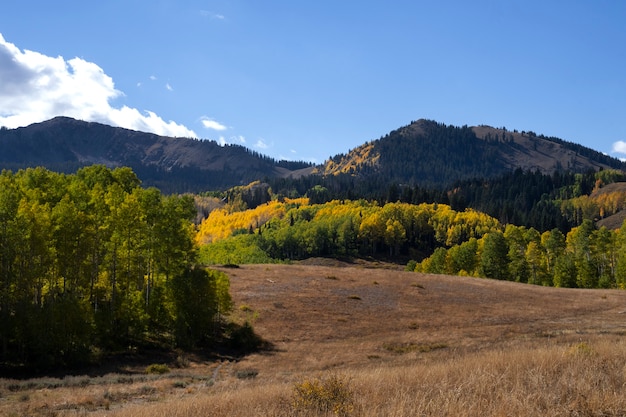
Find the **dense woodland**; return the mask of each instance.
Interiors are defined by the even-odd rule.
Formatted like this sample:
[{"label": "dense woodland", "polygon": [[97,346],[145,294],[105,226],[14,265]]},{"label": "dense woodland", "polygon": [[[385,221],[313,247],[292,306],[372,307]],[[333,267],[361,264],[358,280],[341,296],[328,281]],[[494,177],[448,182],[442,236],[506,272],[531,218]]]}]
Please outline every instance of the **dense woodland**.
[{"label": "dense woodland", "polygon": [[438,247],[431,256],[420,263],[410,263],[409,268],[419,272],[423,272],[484,277],[550,286],[585,288],[626,288],[626,226],[614,232],[602,227],[596,230],[590,220],[584,220],[580,226],[574,228],[565,235],[557,229],[540,233],[536,229],[516,226],[509,224],[504,229],[492,232],[480,238],[471,238],[465,242],[448,247]]},{"label": "dense woodland", "polygon": [[[621,171],[606,170],[581,174],[556,173],[551,175],[517,171],[493,181],[470,181],[458,186],[448,200],[462,206],[458,201],[466,199],[500,214],[500,219],[466,206],[459,211],[449,204],[435,203],[410,204],[401,201],[401,196],[411,195],[406,191],[394,194],[398,202],[379,203],[367,200],[334,200],[324,203],[333,193],[326,188],[315,184],[309,191],[310,198],[274,200],[247,210],[233,210],[232,206],[212,211],[206,220],[200,225],[197,237],[203,261],[210,263],[274,262],[320,256],[343,257],[380,257],[396,261],[409,260],[407,269],[425,272],[467,275],[512,280],[552,286],[593,288],[626,288],[626,229],[616,230],[595,227],[594,220],[626,209],[626,199],[624,189],[601,193],[604,186],[624,179]],[[524,224],[538,221],[539,227]],[[519,220],[522,224],[517,225],[509,219]]]},{"label": "dense woodland", "polygon": [[303,177],[298,179],[276,179],[268,181],[274,195],[288,198],[308,197],[311,203],[322,203],[334,200],[353,200],[364,199],[381,203],[402,202],[413,204],[430,203],[447,204],[459,212],[469,208],[486,213],[505,224],[509,223],[534,228],[542,232],[557,228],[564,233],[581,224],[583,219],[597,220],[615,213],[625,208],[621,193],[594,200],[588,197],[595,190],[605,185],[626,180],[623,170],[589,170],[582,173],[556,171],[552,175],[518,169],[492,178],[481,178],[459,181],[444,189],[413,186],[407,184],[387,183],[381,178],[359,180],[349,175]]},{"label": "dense woodland", "polygon": [[137,176],[128,168],[109,169],[98,165],[79,169],[76,174],[68,175],[56,173],[40,168],[23,170],[15,173],[4,170],[0,176],[0,364],[24,364],[41,367],[75,364],[91,360],[95,355],[133,346],[160,343],[169,346],[191,347],[209,340],[219,325],[219,315],[229,309],[228,278],[223,274],[197,267],[192,220],[196,212],[191,196],[165,196],[155,188],[140,188]]}]

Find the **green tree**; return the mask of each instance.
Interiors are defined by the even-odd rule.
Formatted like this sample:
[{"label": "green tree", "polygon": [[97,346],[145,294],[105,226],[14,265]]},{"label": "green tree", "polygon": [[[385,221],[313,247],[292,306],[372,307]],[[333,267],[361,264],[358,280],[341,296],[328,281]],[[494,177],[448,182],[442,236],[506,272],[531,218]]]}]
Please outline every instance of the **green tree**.
[{"label": "green tree", "polygon": [[554,272],[553,283],[555,287],[575,288],[577,285],[576,279],[577,275],[577,270],[574,256],[571,252],[567,252],[557,258],[554,267]]},{"label": "green tree", "polygon": [[442,247],[438,247],[428,259],[423,262],[422,272],[438,274],[442,274],[446,273],[446,260],[447,250]]},{"label": "green tree", "polygon": [[590,245],[591,249],[592,257],[596,266],[599,279],[598,286],[605,288],[613,287],[616,285],[615,272],[617,261],[617,251],[616,234],[610,231],[604,226],[599,229],[592,232]]},{"label": "green tree", "polygon": [[566,241],[567,249],[574,255],[577,274],[576,278],[577,286],[581,288],[597,288],[598,280],[597,270],[592,257],[591,248],[591,237],[594,230],[594,226],[591,220],[585,219],[580,226],[574,228],[567,234]]},{"label": "green tree", "polygon": [[544,232],[541,236],[541,245],[545,253],[545,268],[548,274],[552,276],[556,259],[562,255],[566,247],[565,237],[561,231],[557,229],[551,229],[553,230]]},{"label": "green tree", "polygon": [[545,280],[543,278],[546,274],[542,268],[542,253],[540,247],[535,240],[528,243],[525,254],[526,261],[530,269],[530,278],[529,282],[533,284],[545,283],[549,285],[552,283]]},{"label": "green tree", "polygon": [[509,279],[508,264],[508,255],[509,249],[503,233],[499,231],[495,231],[484,236],[484,243],[480,263],[480,267],[482,275],[489,278],[504,280]]},{"label": "green tree", "polygon": [[512,279],[518,282],[528,282],[530,274],[530,269],[527,262],[526,255],[526,248],[527,244],[525,236],[526,234],[526,228],[509,224],[506,227],[504,235],[508,245],[508,259],[509,265],[508,267],[511,279]]},{"label": "green tree", "polygon": [[449,249],[447,254],[448,264],[447,273],[452,274],[456,274],[460,273],[468,275],[474,274],[477,263],[478,242],[476,238],[470,238],[469,240],[453,247]]},{"label": "green tree", "polygon": [[176,343],[182,347],[193,347],[210,340],[211,333],[214,329],[214,322],[219,307],[216,278],[213,274],[201,268],[191,268],[185,270],[182,274],[174,276],[168,283]]}]

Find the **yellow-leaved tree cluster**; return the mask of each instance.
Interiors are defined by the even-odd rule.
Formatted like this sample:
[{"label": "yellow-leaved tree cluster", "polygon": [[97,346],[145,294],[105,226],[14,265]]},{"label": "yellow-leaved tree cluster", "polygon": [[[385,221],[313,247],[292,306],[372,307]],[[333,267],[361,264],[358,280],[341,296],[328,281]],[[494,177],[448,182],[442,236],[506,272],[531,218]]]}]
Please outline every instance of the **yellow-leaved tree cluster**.
[{"label": "yellow-leaved tree cluster", "polygon": [[425,204],[389,203],[381,206],[374,202],[337,200],[322,204],[306,204],[306,199],[297,201],[273,202],[243,212],[229,213],[225,210],[212,214],[201,224],[197,239],[204,245],[201,251],[203,260],[209,263],[241,263],[251,261],[244,256],[254,254],[254,263],[260,259],[275,260],[301,259],[314,256],[406,256],[430,253],[435,246],[442,245],[451,246],[471,238],[480,238],[483,234],[502,228],[497,220],[482,213],[472,210],[458,212],[443,204]]}]

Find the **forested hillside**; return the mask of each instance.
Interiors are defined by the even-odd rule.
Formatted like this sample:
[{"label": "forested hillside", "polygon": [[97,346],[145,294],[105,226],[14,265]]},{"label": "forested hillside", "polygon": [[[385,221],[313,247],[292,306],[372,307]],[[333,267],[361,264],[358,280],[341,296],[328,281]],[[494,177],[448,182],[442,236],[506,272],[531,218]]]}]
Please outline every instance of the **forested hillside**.
[{"label": "forested hillside", "polygon": [[166,137],[62,117],[58,117],[48,121],[17,129],[0,128],[0,168],[16,170],[24,168],[42,166],[59,172],[72,173],[81,167],[93,164],[104,164],[111,168],[125,166],[131,167],[145,186],[157,186],[163,193],[202,192],[221,190],[259,180],[271,183],[274,190],[290,197],[302,196],[315,185],[323,186],[342,199],[374,198],[380,201],[387,193],[416,187],[422,190],[447,190],[455,183],[474,179],[489,180],[511,173],[517,169],[549,175],[554,173],[571,174],[610,169],[624,170],[624,163],[594,150],[556,138],[538,135],[531,131],[514,131],[486,126],[459,127],[422,119],[395,130],[377,140],[370,140],[345,154],[336,155],[320,166],[300,161],[278,161],[238,145],[219,145],[216,141]]},{"label": "forested hillside", "polygon": [[362,180],[376,175],[380,182],[388,184],[403,184],[431,188],[446,188],[458,181],[477,178],[488,179],[519,169],[523,171],[536,171],[550,175],[555,171],[579,173],[589,170],[610,169],[624,169],[624,163],[601,153],[557,138],[538,136],[533,132],[509,131],[505,128],[454,126],[422,119],[395,130],[377,140],[369,142],[345,154],[338,155],[327,161],[320,173],[324,175],[350,174]]},{"label": "forested hillside", "polygon": [[[524,171],[518,169],[492,178],[481,178],[459,181],[444,189],[422,187],[405,184],[393,184],[385,186],[380,178],[374,177],[360,180],[348,174],[322,177],[313,176],[296,179],[278,179],[268,181],[272,191],[277,198],[288,197],[294,198],[305,196],[313,203],[322,203],[336,199],[365,199],[381,203],[402,202],[414,204],[429,203],[449,204],[453,209],[461,211],[469,208],[483,212],[498,219],[503,224],[509,223],[534,228],[542,232],[556,228],[565,233],[572,227],[580,225],[583,219],[600,220],[613,216],[617,220],[625,208],[625,188],[620,186],[626,178],[622,170],[605,169],[597,171],[590,170],[580,173],[565,171],[556,171],[551,174],[545,174],[538,171]],[[620,228],[621,220],[617,224],[613,224],[613,228]]]},{"label": "forested hillside", "polygon": [[[524,221],[538,220],[544,227],[539,229],[510,221],[501,221],[480,211],[467,208],[456,210],[448,204],[389,202],[383,205],[367,200],[337,200],[316,204],[309,198],[275,200],[247,210],[233,210],[233,206],[215,210],[200,225],[197,237],[203,261],[209,263],[279,262],[317,257],[361,258],[370,257],[408,263],[408,269],[422,272],[477,276],[562,287],[607,288],[626,287],[626,229],[613,230],[593,225],[600,218],[626,209],[626,190],[613,181],[624,178],[622,172],[607,170],[594,173],[565,175],[515,172],[504,177],[495,183],[469,182],[456,190],[453,200],[472,197],[477,204],[495,204],[496,209],[516,215],[526,214]],[[313,186],[311,195],[319,199],[320,188]],[[545,228],[556,221],[560,227]]]},{"label": "forested hillside", "polygon": [[159,343],[168,346],[190,347],[210,340],[219,328],[219,314],[229,309],[228,278],[223,274],[196,267],[193,220],[196,212],[191,196],[164,196],[155,188],[141,189],[137,176],[128,168],[107,169],[102,164],[81,169],[73,175],[55,173],[42,168],[30,169],[17,172],[3,171],[0,177],[0,365],[39,367],[70,365],[91,361],[95,352],[104,353],[131,346]]}]

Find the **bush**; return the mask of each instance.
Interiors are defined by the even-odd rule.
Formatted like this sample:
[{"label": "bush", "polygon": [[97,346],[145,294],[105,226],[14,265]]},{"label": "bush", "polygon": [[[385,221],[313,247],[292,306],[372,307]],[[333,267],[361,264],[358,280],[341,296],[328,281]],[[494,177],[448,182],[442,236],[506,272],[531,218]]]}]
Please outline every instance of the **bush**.
[{"label": "bush", "polygon": [[309,411],[321,413],[332,413],[339,416],[346,416],[352,413],[354,409],[353,393],[349,385],[349,380],[343,377],[335,375],[321,379],[306,379],[303,381],[295,384],[293,391],[293,406],[296,411]]},{"label": "bush", "polygon": [[164,364],[151,364],[146,368],[145,372],[148,374],[165,374],[170,372],[170,370],[168,366]]},{"label": "bush", "polygon": [[411,272],[415,271],[418,263],[414,260],[410,260],[405,267],[405,269],[403,270]]},{"label": "bush", "polygon": [[233,324],[230,335],[230,342],[232,347],[242,352],[254,352],[264,347],[264,342],[254,331],[251,324],[246,321],[243,325],[239,326]]}]

